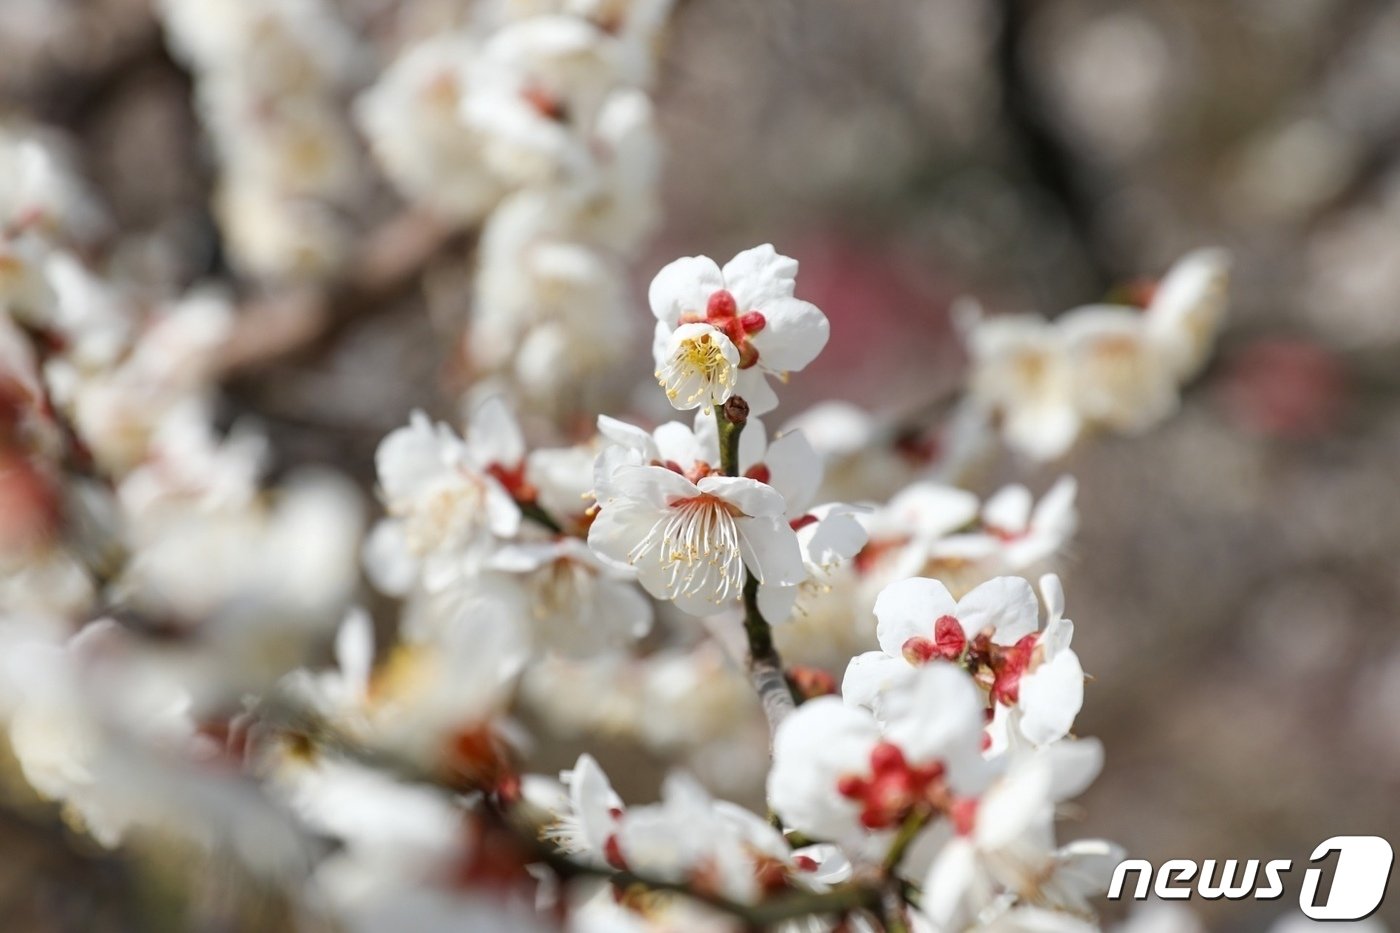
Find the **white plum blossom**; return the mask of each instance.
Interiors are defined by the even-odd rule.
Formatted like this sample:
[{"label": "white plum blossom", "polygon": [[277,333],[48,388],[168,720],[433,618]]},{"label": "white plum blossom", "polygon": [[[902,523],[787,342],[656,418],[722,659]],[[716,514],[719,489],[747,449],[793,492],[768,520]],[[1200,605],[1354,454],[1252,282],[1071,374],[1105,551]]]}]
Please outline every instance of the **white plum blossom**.
[{"label": "white plum blossom", "polygon": [[[962,316],[969,371],[936,425],[905,396],[882,397],[883,415],[828,401],[770,434],[778,383],[813,363],[831,336],[827,316],[797,295],[798,262],[762,244],[721,265],[703,255],[676,259],[654,275],[640,319],[635,264],[658,228],[663,114],[648,94],[673,0],[496,0],[337,4],[326,0],[157,0],[154,14],[190,81],[213,161],[208,203],[123,230],[107,223],[56,132],[0,120],[0,724],[19,776],[75,830],[110,848],[153,833],[190,843],[202,868],[230,855],[299,920],[349,929],[526,933],[882,932],[1082,933],[1120,849],[1102,840],[1057,841],[1056,813],[1098,776],[1104,747],[1073,735],[1086,687],[1059,578],[1050,572],[1079,526],[1076,480],[996,486],[1003,466],[1056,459],[1091,432],[1141,433],[1173,413],[1224,323],[1229,259],[1218,249],[1186,254],[1156,286],[1056,315]],[[317,430],[342,430],[340,352],[258,386],[251,366],[333,334],[342,301],[374,310],[420,292],[448,394],[424,406],[468,414],[462,432],[417,410],[379,441],[372,463],[378,522],[364,535],[365,492],[319,463],[325,445],[283,445],[313,403]],[[650,342],[655,386],[625,365]],[[628,420],[646,418],[671,409],[694,413],[647,431]],[[625,803],[619,790],[660,787],[655,803]],[[218,236],[186,236],[185,223],[207,215]],[[993,463],[988,442],[999,437],[1021,457]],[[762,785],[768,816],[722,797],[751,802]],[[528,772],[575,758],[558,779]]]},{"label": "white plum blossom", "polygon": [[774,739],[774,760],[767,787],[769,804],[787,825],[811,837],[852,845],[869,856],[889,841],[885,831],[897,829],[910,814],[922,810],[949,811],[958,797],[979,791],[985,779],[980,753],[983,705],[969,675],[949,665],[934,665],[923,669],[891,690],[887,718],[883,724],[867,711],[830,696],[807,701],[780,725]]},{"label": "white plum blossom", "polygon": [[977,405],[1001,418],[1001,429],[1009,445],[1037,460],[1049,460],[1063,455],[1079,436],[1083,419],[1076,405],[1073,364],[1064,336],[1050,323],[1034,315],[1004,315],[978,320],[966,338],[972,369],[969,379],[969,392]]},{"label": "white plum blossom", "polygon": [[678,259],[659,271],[649,288],[649,300],[657,325],[654,347],[658,378],[673,406],[685,410],[703,406],[707,410],[737,394],[748,403],[750,414],[761,415],[777,406],[777,397],[767,380],[770,375],[781,380],[811,363],[826,344],[830,326],[819,308],[794,296],[798,264],[766,244],[738,254],[722,267],[706,256]]},{"label": "white plum blossom", "polygon": [[652,626],[652,606],[634,584],[632,576],[602,562],[582,540],[570,536],[548,540],[517,542],[501,546],[487,564],[488,569],[510,574],[519,584],[518,613],[532,624],[537,642],[542,648],[573,656],[587,656],[642,638]]},{"label": "white plum blossom", "polygon": [[592,165],[585,140],[608,94],[619,82],[614,39],[584,19],[563,15],[546,15],[523,19],[505,26],[485,42],[460,109],[464,121],[483,138],[483,150],[488,163],[503,177],[525,183],[558,180],[588,171]]},{"label": "white plum blossom", "polygon": [[841,689],[847,702],[870,708],[884,716],[884,695],[925,665],[951,663],[966,667],[986,692],[997,714],[1010,716],[1021,736],[1037,746],[1065,737],[1082,705],[1084,672],[1069,644],[1074,625],[1063,617],[1064,594],[1057,576],[1047,574],[1040,583],[1046,606],[1046,627],[1039,631],[1039,605],[1028,581],[1018,577],[1000,577],[987,581],[956,602],[940,581],[915,577],[888,586],[874,604],[880,649],[852,658]]},{"label": "white plum blossom", "polygon": [[775,489],[753,479],[709,474],[693,480],[664,466],[638,465],[617,469],[612,486],[615,496],[604,503],[588,534],[589,544],[605,561],[636,573],[639,583],[655,597],[673,601],[681,610],[694,615],[713,615],[740,598],[747,570],[761,584],[792,585],[806,576],[796,535],[785,520],[785,503]]},{"label": "white plum blossom", "polygon": [[1206,362],[1227,310],[1230,257],[1224,250],[1201,248],[1181,258],[1156,285],[1145,312],[1148,331],[1178,379],[1193,377]]},{"label": "white plum blossom", "polygon": [[607,865],[610,859],[617,862],[619,856],[616,835],[625,807],[602,769],[591,755],[583,754],[578,759],[573,768],[560,773],[560,779],[566,792],[562,801],[562,809],[552,814],[554,822],[545,828],[545,836],[565,852],[582,858],[595,865]]},{"label": "white plum blossom", "polygon": [[1033,313],[984,317],[976,308],[961,316],[970,362],[968,403],[972,411],[995,422],[1009,445],[1034,460],[1053,460],[1065,454],[1087,428],[1103,428],[1124,433],[1138,433],[1160,422],[1178,406],[1180,385],[1198,372],[1225,314],[1228,258],[1219,250],[1201,250],[1182,259],[1161,282],[1147,309],[1107,304],[1078,307],[1050,321]]},{"label": "white plum blossom", "polygon": [[461,102],[470,79],[470,65],[480,53],[477,42],[468,35],[452,33],[433,36],[407,50],[356,103],[356,114],[375,155],[387,175],[405,195],[454,221],[466,223],[479,219],[503,194],[503,182],[483,164],[482,139],[460,116]]},{"label": "white plum blossom", "polygon": [[922,886],[921,912],[939,929],[961,929],[996,915],[998,902],[1006,902],[1006,893],[1016,896],[1020,904],[1083,916],[1089,914],[1089,898],[1106,891],[1113,867],[1124,857],[1120,847],[1098,840],[1083,840],[1056,848],[1052,828],[1054,805],[1061,800],[1053,759],[1034,756],[1015,761],[1008,772],[960,814],[953,837],[939,851]]},{"label": "white plum blossom", "polygon": [[876,632],[882,650],[869,652],[854,658],[846,672],[842,693],[848,702],[879,709],[882,694],[917,668],[936,660],[961,661],[973,641],[983,637],[990,647],[1009,648],[1037,630],[1038,606],[1032,587],[1022,578],[1002,577],[984,583],[956,602],[942,582],[927,578],[911,578],[887,586],[876,600],[874,612],[878,621]]},{"label": "white plum blossom", "polygon": [[415,412],[408,426],[395,430],[380,443],[375,459],[380,490],[388,515],[373,531],[365,552],[365,566],[378,586],[386,592],[404,594],[419,582],[430,590],[440,590],[480,568],[499,539],[513,537],[520,527],[521,513],[510,487],[522,476],[525,448],[517,424],[499,397],[484,402],[474,416],[464,440],[443,423],[433,424],[424,414]]}]

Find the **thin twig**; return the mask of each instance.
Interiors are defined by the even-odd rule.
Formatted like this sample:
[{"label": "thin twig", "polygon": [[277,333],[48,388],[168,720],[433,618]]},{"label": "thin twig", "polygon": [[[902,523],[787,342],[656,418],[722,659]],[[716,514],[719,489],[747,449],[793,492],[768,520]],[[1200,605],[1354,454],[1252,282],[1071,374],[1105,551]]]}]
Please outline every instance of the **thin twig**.
[{"label": "thin twig", "polygon": [[286,287],[245,303],[219,364],[227,375],[296,353],[307,351],[332,339],[352,321],[389,305],[413,288],[431,262],[458,241],[457,231],[426,211],[408,208],[368,234],[338,277],[329,282]]},{"label": "thin twig", "polygon": [[[549,867],[563,881],[581,877],[601,878],[623,889],[638,886],[654,891],[676,893],[734,916],[752,930],[762,930],[785,921],[802,917],[838,914],[864,909],[875,910],[880,906],[881,890],[869,885],[847,884],[822,892],[792,891],[754,904],[742,903],[696,885],[572,858],[541,837],[538,828],[520,819],[487,796],[478,811],[509,831],[522,843],[529,857]],[[373,749],[350,738],[314,714],[284,700],[269,699],[258,710],[260,722],[304,736],[317,747],[365,765],[381,769],[405,781],[429,785],[458,793],[464,789],[396,755]]]},{"label": "thin twig", "polygon": [[892,875],[899,867],[912,844],[922,830],[927,825],[932,814],[926,810],[913,812],[905,819],[887,853],[882,866],[885,875]]},{"label": "thin twig", "polygon": [[[748,644],[747,667],[750,681],[760,700],[772,734],[795,707],[795,699],[784,672],[783,665],[772,638],[771,627],[759,608],[757,599],[760,580],[747,568],[743,592],[744,628]],[[715,411],[720,445],[721,471],[729,476],[739,476],[739,439],[747,422],[748,405],[737,395]]]}]

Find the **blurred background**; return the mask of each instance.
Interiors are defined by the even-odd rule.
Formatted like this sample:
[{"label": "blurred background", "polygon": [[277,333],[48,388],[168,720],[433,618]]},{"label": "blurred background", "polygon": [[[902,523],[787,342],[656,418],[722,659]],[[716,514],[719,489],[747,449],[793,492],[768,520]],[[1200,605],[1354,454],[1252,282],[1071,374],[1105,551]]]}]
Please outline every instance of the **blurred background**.
[{"label": "blurred background", "polygon": [[[634,276],[638,302],[654,269],[677,255],[725,256],[765,240],[802,261],[801,292],[832,319],[829,350],[788,388],[781,416],[827,398],[847,398],[884,413],[914,412],[959,384],[964,364],[948,315],[954,297],[973,294],[991,310],[1059,312],[1157,274],[1194,246],[1223,245],[1235,255],[1231,318],[1215,360],[1173,420],[1144,438],[1097,438],[1039,473],[1012,462],[980,492],[1015,474],[1040,491],[1063,471],[1079,477],[1082,528],[1063,570],[1089,685],[1077,732],[1104,740],[1108,764],[1066,834],[1107,836],[1142,858],[1292,858],[1297,866],[1329,835],[1376,834],[1400,841],[1400,493],[1400,5],[1375,0],[685,0],[674,15],[655,97],[666,145],[664,230]],[[73,133],[81,165],[123,235],[175,245],[160,254],[184,283],[225,271],[207,201],[212,171],[185,75],[166,52],[158,26],[142,0],[0,0],[0,107]],[[438,409],[457,360],[431,324],[442,303],[466,302],[466,261],[434,271],[426,304],[420,290],[367,309],[297,354],[244,371],[229,383],[229,418],[252,414],[271,430],[281,466],[330,462],[370,486],[374,444],[414,406]],[[0,919],[5,930],[157,930],[161,882],[76,838],[43,812],[6,806],[0,816]],[[1192,901],[1214,929],[1263,929],[1281,905]],[[346,19],[370,35],[392,14],[392,0],[342,0]],[[1380,913],[1400,925],[1400,901]]]}]

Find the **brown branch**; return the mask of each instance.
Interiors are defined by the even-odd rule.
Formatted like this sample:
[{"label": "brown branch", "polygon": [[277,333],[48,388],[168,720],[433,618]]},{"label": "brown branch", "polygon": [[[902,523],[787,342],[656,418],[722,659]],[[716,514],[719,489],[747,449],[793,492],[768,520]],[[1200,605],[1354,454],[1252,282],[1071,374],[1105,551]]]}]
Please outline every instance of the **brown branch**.
[{"label": "brown branch", "polygon": [[245,303],[221,361],[222,375],[227,376],[325,344],[345,329],[351,322],[392,304],[418,284],[424,270],[439,256],[460,243],[457,230],[424,210],[408,208],[364,237],[341,273],[329,282],[286,287]]},{"label": "brown branch", "polygon": [[[867,884],[847,884],[821,892],[797,891],[776,895],[753,905],[736,901],[694,884],[657,877],[644,872],[616,868],[575,859],[540,837],[539,828],[518,817],[489,796],[483,798],[480,813],[511,833],[522,844],[529,857],[548,867],[564,882],[581,877],[601,878],[623,889],[639,886],[653,891],[675,893],[734,916],[749,929],[757,931],[797,918],[880,909],[882,890]],[[257,712],[261,723],[303,736],[318,747],[366,765],[382,769],[403,780],[437,787],[459,794],[464,790],[411,762],[389,753],[378,751],[353,740],[317,716],[282,699],[266,700]]]},{"label": "brown branch", "polygon": [[[760,700],[772,734],[795,707],[795,699],[784,672],[782,662],[773,642],[770,624],[763,616],[758,606],[757,598],[760,581],[747,569],[743,593],[744,627],[748,644],[747,669],[750,681]],[[728,476],[739,476],[739,440],[748,418],[749,408],[742,398],[735,396],[715,411],[720,447],[721,471]]]}]

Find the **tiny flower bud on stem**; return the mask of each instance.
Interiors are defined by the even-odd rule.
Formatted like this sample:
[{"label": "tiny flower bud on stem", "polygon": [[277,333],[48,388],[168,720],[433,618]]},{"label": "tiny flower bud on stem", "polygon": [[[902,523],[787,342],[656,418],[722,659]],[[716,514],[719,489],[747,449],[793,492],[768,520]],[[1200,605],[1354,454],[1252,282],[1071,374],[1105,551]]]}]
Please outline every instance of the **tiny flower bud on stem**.
[{"label": "tiny flower bud on stem", "polygon": [[741,396],[731,396],[725,403],[723,407],[724,418],[732,425],[741,428],[746,424],[750,411],[747,403]]}]

